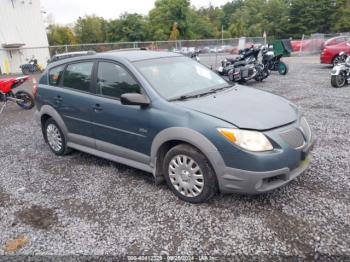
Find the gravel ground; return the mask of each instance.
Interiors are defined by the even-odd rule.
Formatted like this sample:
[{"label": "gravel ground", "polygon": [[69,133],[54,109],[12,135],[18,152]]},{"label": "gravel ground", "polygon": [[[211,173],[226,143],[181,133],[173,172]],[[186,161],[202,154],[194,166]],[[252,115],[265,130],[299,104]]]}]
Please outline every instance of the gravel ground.
[{"label": "gravel ground", "polygon": [[[250,83],[251,86],[287,97],[302,109],[318,140],[312,153],[314,160],[305,174],[286,186],[267,194],[256,196],[232,195],[218,195],[207,204],[193,205],[178,200],[165,185],[155,186],[150,175],[135,169],[78,152],[60,158],[50,152],[42,137],[40,128],[34,123],[34,110],[23,111],[15,105],[9,106],[0,118],[0,255],[8,254],[4,247],[8,240],[24,235],[29,240],[13,254],[30,255],[134,255],[138,254],[159,255],[221,255],[250,258],[262,256],[267,260],[294,256],[308,260],[350,260],[350,141],[350,87],[335,89],[330,87],[330,68],[320,65],[317,57],[294,57],[284,59],[290,65],[290,73],[284,77],[274,72],[264,83]],[[220,261],[230,258],[222,257]]]}]

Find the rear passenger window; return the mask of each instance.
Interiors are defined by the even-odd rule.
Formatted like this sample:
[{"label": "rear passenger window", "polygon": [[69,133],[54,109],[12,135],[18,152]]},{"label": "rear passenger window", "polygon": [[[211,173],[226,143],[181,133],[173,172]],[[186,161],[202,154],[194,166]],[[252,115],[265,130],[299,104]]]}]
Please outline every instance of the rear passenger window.
[{"label": "rear passenger window", "polygon": [[64,78],[63,82],[64,86],[70,88],[88,92],[90,91],[91,73],[92,75],[93,62],[84,62],[82,63],[76,63],[68,65],[64,73]]},{"label": "rear passenger window", "polygon": [[119,65],[107,62],[99,62],[98,68],[97,81],[97,92],[102,95],[116,98],[120,98],[121,95],[125,93],[140,93],[140,87],[130,74],[123,68]]},{"label": "rear passenger window", "polygon": [[49,84],[47,82],[47,73],[43,74],[39,80],[39,84],[45,85]]},{"label": "rear passenger window", "polygon": [[49,85],[54,86],[58,86],[60,82],[60,80],[62,76],[64,68],[64,65],[60,66],[53,68],[49,71]]}]

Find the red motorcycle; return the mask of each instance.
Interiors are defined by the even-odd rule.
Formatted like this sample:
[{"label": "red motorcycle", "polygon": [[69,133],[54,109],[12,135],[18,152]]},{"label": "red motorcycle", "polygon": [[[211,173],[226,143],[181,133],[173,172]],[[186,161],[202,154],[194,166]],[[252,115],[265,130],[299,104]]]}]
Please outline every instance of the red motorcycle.
[{"label": "red motorcycle", "polygon": [[12,78],[0,79],[0,104],[3,103],[3,104],[0,109],[0,114],[1,114],[6,106],[8,101],[14,102],[23,109],[28,110],[32,109],[34,106],[34,100],[33,96],[29,93],[25,91],[20,91],[13,93],[13,89],[21,85],[30,78],[28,77],[30,76],[21,76],[23,77]]}]

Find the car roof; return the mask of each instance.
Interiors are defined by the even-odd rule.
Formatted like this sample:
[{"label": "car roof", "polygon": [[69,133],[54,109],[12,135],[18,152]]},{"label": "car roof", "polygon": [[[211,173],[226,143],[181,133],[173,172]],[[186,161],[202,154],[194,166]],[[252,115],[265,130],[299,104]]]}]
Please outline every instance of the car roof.
[{"label": "car roof", "polygon": [[163,51],[149,51],[145,50],[129,51],[116,50],[102,53],[91,54],[93,55],[76,56],[71,58],[59,60],[52,63],[48,65],[47,69],[48,69],[68,63],[73,62],[77,62],[81,60],[96,59],[96,58],[119,59],[124,59],[132,62],[155,59],[171,57],[183,57],[183,55],[178,53],[169,52]]},{"label": "car roof", "polygon": [[79,55],[90,54],[88,53],[92,51],[78,51],[76,52],[71,52],[56,54],[53,56],[56,57],[68,56],[73,55]]},{"label": "car roof", "polygon": [[176,53],[163,51],[149,51],[145,50],[131,51],[122,51],[114,50],[116,51],[111,51],[106,53],[102,53],[99,55],[103,56],[108,55],[108,56],[112,56],[116,58],[123,58],[128,60],[131,62],[139,61],[144,60],[148,60],[160,58],[170,57],[174,57],[183,56],[181,55]]}]

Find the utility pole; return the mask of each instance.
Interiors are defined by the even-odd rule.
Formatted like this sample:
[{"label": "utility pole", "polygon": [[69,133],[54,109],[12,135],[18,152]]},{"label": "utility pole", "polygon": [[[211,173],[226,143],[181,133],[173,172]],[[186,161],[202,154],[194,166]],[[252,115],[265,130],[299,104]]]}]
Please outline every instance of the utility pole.
[{"label": "utility pole", "polygon": [[224,32],[223,29],[223,25],[222,23],[221,31],[222,45],[223,47],[223,36]]}]

